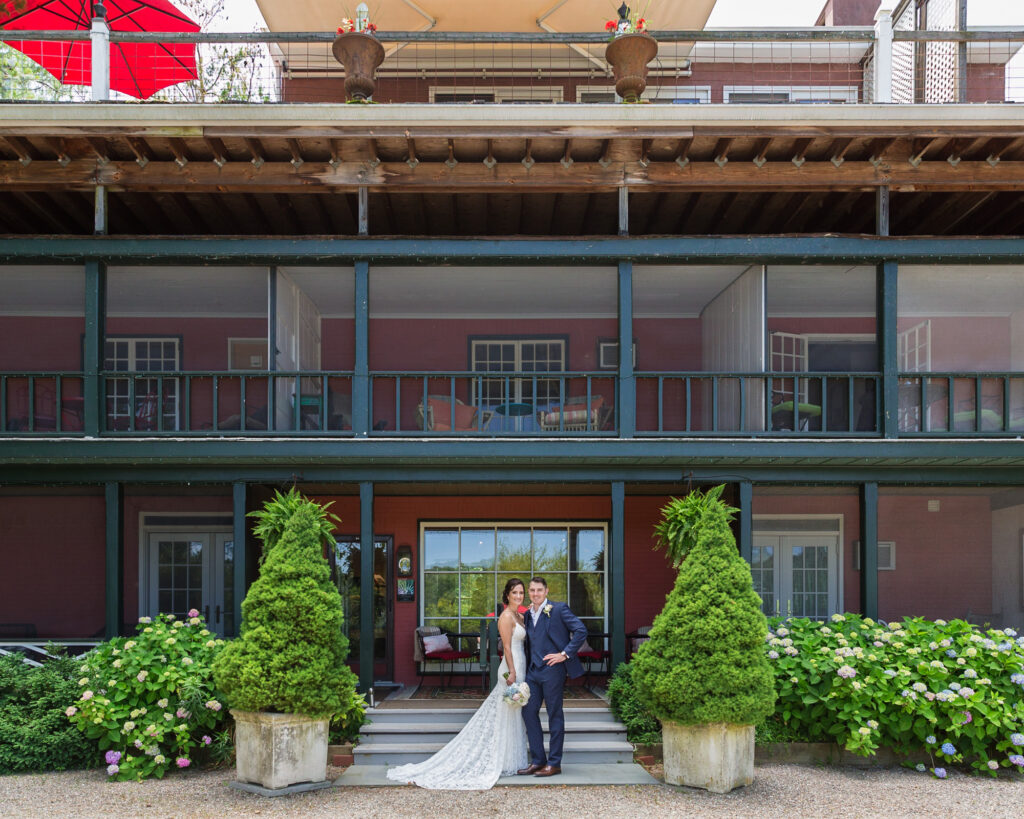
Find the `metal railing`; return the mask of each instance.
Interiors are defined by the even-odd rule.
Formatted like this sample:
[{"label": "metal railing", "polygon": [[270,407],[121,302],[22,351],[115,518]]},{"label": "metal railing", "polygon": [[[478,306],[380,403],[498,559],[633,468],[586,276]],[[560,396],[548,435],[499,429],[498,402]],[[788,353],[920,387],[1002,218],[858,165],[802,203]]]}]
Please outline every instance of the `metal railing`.
[{"label": "metal railing", "polygon": [[[1024,30],[913,30],[883,15],[874,27],[676,31],[652,31],[660,50],[650,66],[648,101],[657,102],[722,103],[835,102],[977,102],[1024,98],[1024,72],[1013,59],[1024,42]],[[379,32],[387,56],[377,71],[376,102],[495,103],[563,103],[616,102],[612,72],[604,53],[609,40],[605,33]],[[195,44],[200,68],[195,79],[177,82],[152,97],[167,102],[342,102],[344,70],[331,54],[333,32],[190,33],[112,32],[94,43],[93,63],[109,60],[109,47],[141,43]],[[12,48],[0,47],[0,99],[68,101],[130,99],[107,88],[61,86],[54,78]],[[4,35],[9,43],[35,41],[70,42],[90,39],[89,31],[11,31]],[[163,68],[158,61],[150,69],[171,82],[174,59],[169,55]]]},{"label": "metal railing", "polygon": [[880,434],[880,377],[879,373],[791,372],[716,373],[712,372],[637,372],[637,435],[728,435],[761,436],[795,435],[830,436],[876,436]]},{"label": "metal railing", "polygon": [[480,436],[555,435],[613,436],[616,432],[615,409],[617,397],[617,379],[608,373],[590,372],[425,372],[393,371],[371,373],[372,414],[374,433],[398,435],[476,435]]},{"label": "metal railing", "polygon": [[104,397],[103,432],[111,434],[182,435],[321,434],[352,435],[351,373],[340,371],[271,371],[235,372],[161,371],[157,372],[106,372],[101,374],[101,393]]},{"label": "metal railing", "polygon": [[11,432],[35,434],[80,434],[84,431],[83,420],[84,403],[83,394],[83,374],[74,372],[0,372],[0,432]]},{"label": "metal railing", "polygon": [[[300,371],[216,372],[177,371],[171,372],[104,372],[99,377],[99,433],[104,436],[222,437],[227,436],[353,436],[353,373],[348,371]],[[368,434],[374,437],[619,437],[622,408],[618,374],[603,372],[526,373],[380,371],[369,373]],[[635,434],[639,437],[709,436],[776,437],[876,437],[882,434],[883,377],[874,372],[640,372],[635,373]],[[901,372],[896,379],[896,432],[899,437],[1019,437],[1024,435],[1024,372]],[[0,372],[0,434],[9,437],[84,436],[86,374],[73,372]]]},{"label": "metal railing", "polygon": [[897,426],[899,436],[935,436],[958,437],[1024,435],[1024,373],[998,372],[961,373],[947,372],[906,372],[899,375]]}]

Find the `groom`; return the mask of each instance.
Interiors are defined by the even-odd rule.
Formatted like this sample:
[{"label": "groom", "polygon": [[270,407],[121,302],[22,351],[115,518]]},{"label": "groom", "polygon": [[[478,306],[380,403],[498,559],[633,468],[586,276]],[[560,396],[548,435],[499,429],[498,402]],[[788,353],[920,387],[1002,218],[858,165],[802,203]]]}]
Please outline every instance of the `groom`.
[{"label": "groom", "polygon": [[[580,677],[584,671],[577,654],[587,635],[586,627],[571,611],[565,603],[549,602],[547,583],[543,577],[535,577],[530,580],[528,591],[532,606],[525,616],[527,636],[527,667],[526,680],[530,689],[530,698],[521,710],[528,736],[531,764],[516,773],[521,775],[552,776],[561,773],[561,760],[564,737],[563,690],[567,676]],[[550,732],[549,753],[545,756],[543,737],[539,714],[542,699],[546,705]]]}]

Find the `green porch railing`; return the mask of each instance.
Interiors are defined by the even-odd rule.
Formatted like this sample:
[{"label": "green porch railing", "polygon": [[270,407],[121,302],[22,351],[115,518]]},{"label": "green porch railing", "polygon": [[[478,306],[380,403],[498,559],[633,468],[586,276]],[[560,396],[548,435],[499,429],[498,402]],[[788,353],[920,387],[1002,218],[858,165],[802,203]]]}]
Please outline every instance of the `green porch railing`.
[{"label": "green porch railing", "polygon": [[499,436],[573,435],[613,437],[616,433],[617,378],[612,374],[596,372],[434,372],[391,371],[371,373],[371,413],[375,435]]},{"label": "green porch railing", "polygon": [[[347,371],[185,371],[107,372],[100,374],[100,433],[105,436],[352,436],[352,373]],[[617,374],[604,372],[381,372],[370,373],[369,415],[374,437],[618,437],[620,398]],[[882,375],[864,372],[641,372],[636,374],[636,436],[879,437],[882,429]],[[1024,372],[900,372],[896,379],[898,437],[1017,437],[1024,433]],[[83,436],[85,374],[70,372],[0,372],[0,436]]]},{"label": "green porch railing", "polygon": [[974,373],[936,372],[903,372],[899,374],[897,421],[897,430],[900,437],[922,436],[935,437],[994,436],[1019,435],[1024,433],[1024,372],[984,372]]},{"label": "green porch railing", "polygon": [[794,372],[703,372],[640,372],[636,374],[638,436],[705,435],[777,436],[781,435],[842,436],[878,436],[880,432],[881,402],[880,375],[876,373]]},{"label": "green porch railing", "polygon": [[84,378],[81,372],[0,372],[0,433],[52,435],[84,434],[84,399],[83,394]]},{"label": "green porch railing", "polygon": [[182,371],[112,372],[101,373],[101,394],[104,399],[103,432],[108,434],[191,435],[351,435],[352,373],[324,371],[259,371],[247,372]]}]

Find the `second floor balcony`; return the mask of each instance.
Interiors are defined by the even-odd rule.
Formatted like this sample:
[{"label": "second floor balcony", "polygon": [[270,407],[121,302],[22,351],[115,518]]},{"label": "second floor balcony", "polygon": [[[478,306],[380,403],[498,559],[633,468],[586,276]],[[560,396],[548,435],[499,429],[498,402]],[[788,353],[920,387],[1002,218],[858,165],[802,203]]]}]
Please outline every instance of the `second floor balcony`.
[{"label": "second floor balcony", "polygon": [[[888,331],[881,328],[874,266],[722,265],[634,265],[627,301],[622,300],[620,271],[610,266],[503,267],[369,266],[366,310],[360,311],[354,267],[110,267],[102,310],[86,307],[86,272],[75,266],[0,266],[5,302],[0,318],[0,434],[7,436],[212,437],[620,438],[665,437],[869,438],[894,433],[899,437],[1019,437],[1024,429],[1024,272],[1021,266],[900,265],[897,320]],[[97,325],[105,328],[99,350],[85,343]],[[632,342],[624,361],[621,328],[631,328]]]}]

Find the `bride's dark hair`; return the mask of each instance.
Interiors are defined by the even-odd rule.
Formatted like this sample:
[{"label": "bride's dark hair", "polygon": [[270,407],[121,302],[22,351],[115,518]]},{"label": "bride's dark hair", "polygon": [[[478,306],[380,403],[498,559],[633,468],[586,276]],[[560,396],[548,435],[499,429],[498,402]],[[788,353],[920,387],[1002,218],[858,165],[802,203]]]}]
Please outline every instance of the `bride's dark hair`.
[{"label": "bride's dark hair", "polygon": [[509,605],[509,595],[512,590],[518,586],[522,586],[525,592],[525,584],[520,578],[510,578],[505,585],[501,596],[501,600],[506,609]]}]

